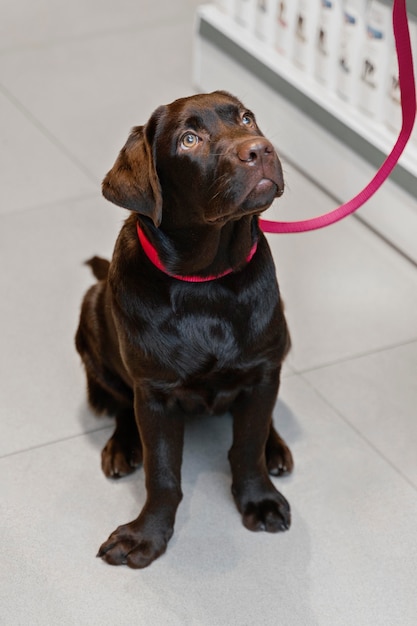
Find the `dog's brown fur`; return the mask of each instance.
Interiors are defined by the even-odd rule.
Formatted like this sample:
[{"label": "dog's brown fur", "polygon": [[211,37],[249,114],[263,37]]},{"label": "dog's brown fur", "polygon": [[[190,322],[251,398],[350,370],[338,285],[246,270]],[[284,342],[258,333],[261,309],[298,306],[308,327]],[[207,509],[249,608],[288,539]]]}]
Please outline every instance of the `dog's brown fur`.
[{"label": "dog's brown fur", "polygon": [[[270,250],[258,224],[258,217],[284,189],[281,165],[273,147],[261,133],[254,118],[237,99],[222,91],[181,99],[157,109],[145,126],[135,127],[102,185],[105,198],[132,211],[119,234],[111,264],[96,257],[89,262],[98,280],[84,297],[76,344],[86,369],[89,402],[96,411],[115,415],[116,429],[102,452],[102,467],[106,476],[117,477],[130,473],[143,461],[146,476],[147,500],[138,518],[118,528],[101,547],[98,555],[109,563],[143,568],[164,552],[173,531],[175,515],[182,496],[180,475],[185,414],[231,412],[234,421],[233,442],[229,455],[232,473],[232,491],[245,526],[252,530],[280,531],[290,527],[289,504],[273,485],[267,473],[279,475],[292,470],[291,452],[273,428],[272,413],[278,392],[281,364],[289,348],[289,338]],[[167,274],[155,267],[147,258],[139,242],[136,229],[137,220],[165,266]],[[228,269],[234,271],[219,279],[196,284],[173,278],[168,274],[208,276],[219,275]],[[258,245],[254,257],[247,263],[248,254],[256,240]]]}]

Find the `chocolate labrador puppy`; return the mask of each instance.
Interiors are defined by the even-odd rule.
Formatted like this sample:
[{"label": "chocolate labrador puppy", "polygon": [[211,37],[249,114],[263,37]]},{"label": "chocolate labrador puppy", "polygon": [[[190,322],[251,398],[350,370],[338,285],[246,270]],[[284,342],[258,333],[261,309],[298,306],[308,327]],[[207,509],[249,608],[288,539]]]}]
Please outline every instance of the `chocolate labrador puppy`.
[{"label": "chocolate labrador puppy", "polygon": [[147,499],[137,519],[114,530],[97,555],[110,564],[143,568],[163,553],[173,532],[176,511],[182,497],[181,476],[184,422],[186,414],[222,414],[229,411],[233,418],[233,443],[229,452],[233,496],[246,528],[276,532],[290,528],[290,507],[268,477],[292,471],[291,453],[272,425],[272,414],[279,387],[281,365],[290,344],[271,253],[257,218],[284,191],[281,164],[271,143],[262,135],[253,115],[232,95],[221,91],[180,99],[155,111],[146,125],[134,128],[102,185],[106,199],[131,211],[120,232],[111,262],[95,257],[89,262],[98,281],[85,295],[75,342],[86,369],[89,401],[95,412],[115,415],[116,429],[102,452],[102,468],[107,477],[118,477],[131,473],[142,461],[146,476]]}]

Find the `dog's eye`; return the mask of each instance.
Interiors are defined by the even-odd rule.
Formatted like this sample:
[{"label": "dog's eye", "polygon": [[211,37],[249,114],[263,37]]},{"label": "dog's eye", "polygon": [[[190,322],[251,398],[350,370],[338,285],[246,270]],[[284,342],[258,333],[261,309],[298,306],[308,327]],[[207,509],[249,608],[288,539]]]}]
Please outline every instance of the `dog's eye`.
[{"label": "dog's eye", "polygon": [[252,126],[254,123],[253,117],[248,113],[245,113],[242,117],[242,122],[243,124],[248,126]]},{"label": "dog's eye", "polygon": [[181,142],[181,146],[185,148],[192,148],[199,143],[200,139],[198,136],[192,133],[187,133],[182,137]]}]

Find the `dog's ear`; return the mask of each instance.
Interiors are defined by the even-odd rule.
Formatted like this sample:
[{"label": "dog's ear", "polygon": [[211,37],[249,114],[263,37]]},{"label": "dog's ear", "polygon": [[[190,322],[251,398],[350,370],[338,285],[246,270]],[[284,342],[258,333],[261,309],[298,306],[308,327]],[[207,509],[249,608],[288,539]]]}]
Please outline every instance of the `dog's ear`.
[{"label": "dog's ear", "polygon": [[155,161],[151,144],[155,130],[157,121],[154,114],[146,127],[140,126],[133,128],[131,133],[125,145],[121,150],[113,167],[103,180],[102,191],[105,198],[117,205],[137,212],[140,214],[151,218],[156,226],[160,225],[162,217],[162,195],[158,177],[156,172]]}]

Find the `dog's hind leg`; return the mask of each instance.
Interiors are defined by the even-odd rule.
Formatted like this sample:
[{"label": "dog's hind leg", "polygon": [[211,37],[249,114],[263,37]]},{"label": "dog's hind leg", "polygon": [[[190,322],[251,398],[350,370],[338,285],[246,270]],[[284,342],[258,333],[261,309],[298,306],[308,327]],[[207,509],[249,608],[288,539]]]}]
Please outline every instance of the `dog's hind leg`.
[{"label": "dog's hind leg", "polygon": [[277,432],[271,422],[270,430],[266,444],[265,453],[268,472],[274,476],[281,476],[286,475],[292,472],[294,465],[293,458],[290,450],[284,441]]},{"label": "dog's hind leg", "polygon": [[133,405],[130,409],[120,409],[116,414],[116,427],[114,432],[103,449],[101,455],[102,470],[107,477],[115,478],[119,478],[133,472],[142,463],[142,446],[134,415]]},{"label": "dog's hind leg", "polygon": [[87,383],[89,404],[99,413],[106,413],[115,417],[116,427],[114,432],[103,449],[101,455],[101,465],[105,476],[113,478],[119,478],[133,472],[142,463],[142,446],[134,415],[133,399],[129,398],[127,387],[122,395],[121,390],[117,393],[105,388],[87,372]]}]

